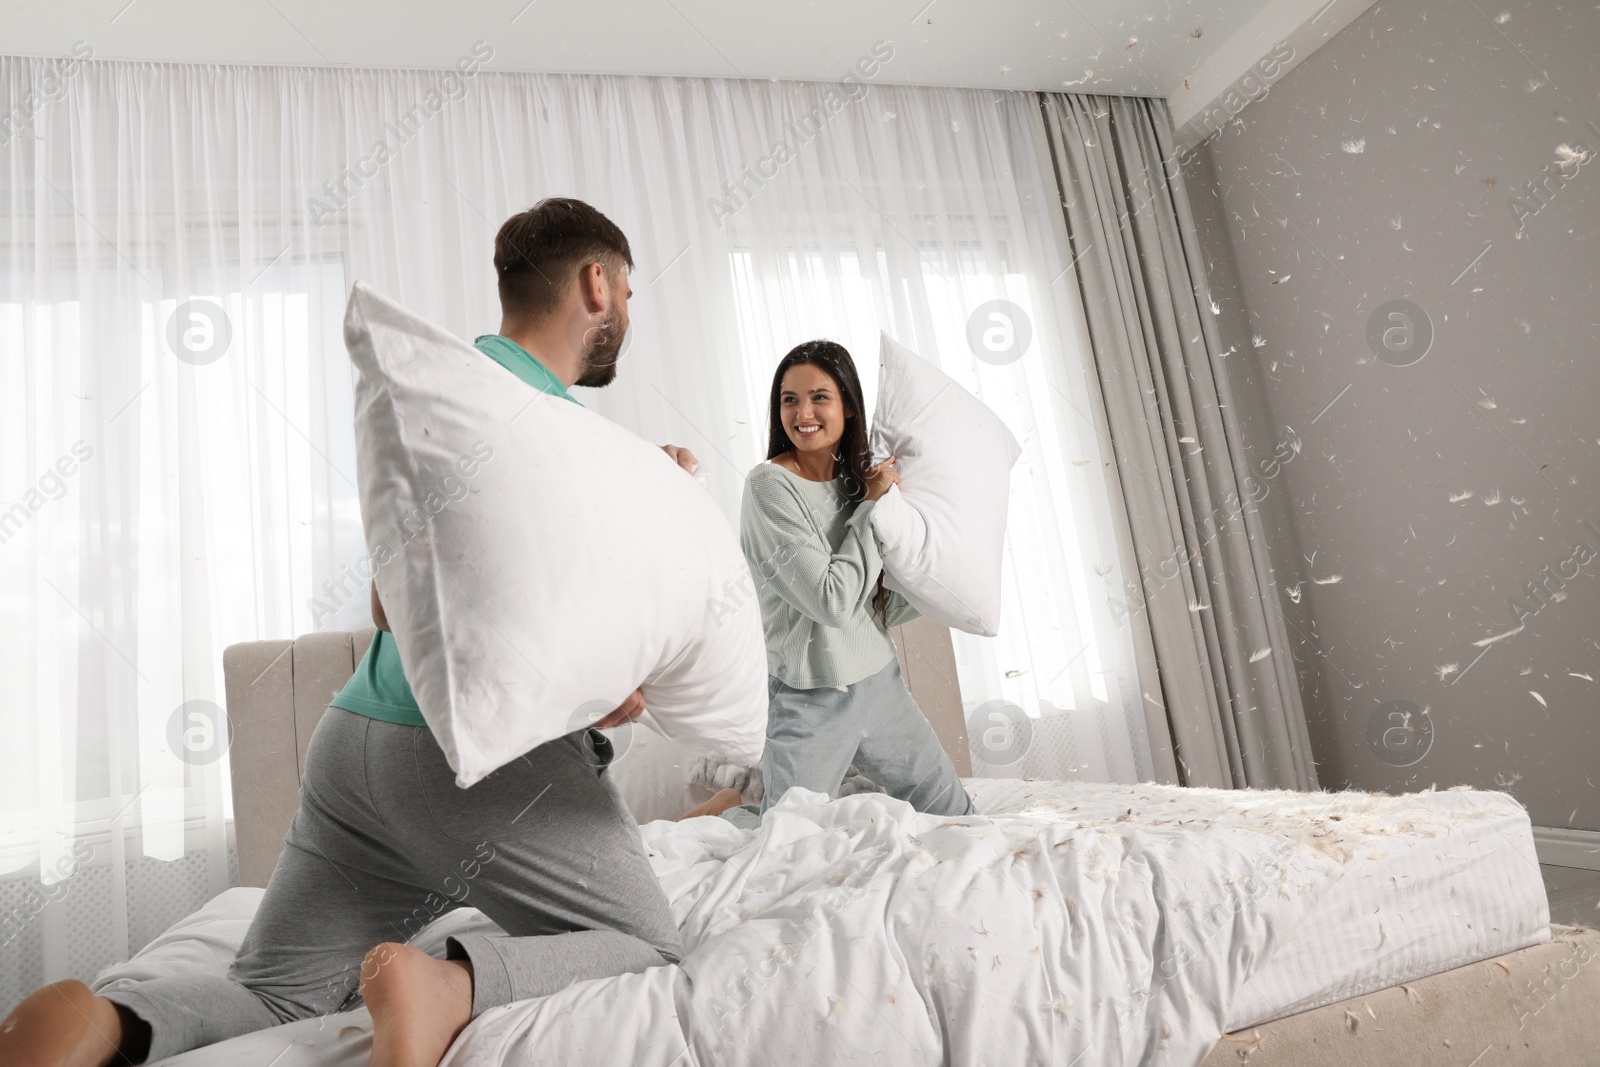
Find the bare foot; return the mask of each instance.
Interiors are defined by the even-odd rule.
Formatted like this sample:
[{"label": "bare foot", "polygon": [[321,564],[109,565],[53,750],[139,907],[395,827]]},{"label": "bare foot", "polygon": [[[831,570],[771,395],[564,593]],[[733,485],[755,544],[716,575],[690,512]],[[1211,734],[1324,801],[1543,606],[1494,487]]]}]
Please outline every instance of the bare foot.
[{"label": "bare foot", "polygon": [[472,1018],[473,976],[467,961],[438,960],[416,948],[398,943],[383,943],[371,950],[362,963],[360,990],[373,1021],[374,1033],[370,1067],[437,1067],[450,1046]]},{"label": "bare foot", "polygon": [[46,985],[23,1000],[0,1024],[0,1063],[10,1067],[105,1067],[111,1062],[123,1037],[120,1015],[112,1002],[92,994],[83,981],[69,980]]},{"label": "bare foot", "polygon": [[709,799],[701,804],[693,808],[680,817],[679,821],[707,815],[713,816],[720,815],[725,811],[742,803],[742,795],[736,790],[728,788],[720,790]]}]

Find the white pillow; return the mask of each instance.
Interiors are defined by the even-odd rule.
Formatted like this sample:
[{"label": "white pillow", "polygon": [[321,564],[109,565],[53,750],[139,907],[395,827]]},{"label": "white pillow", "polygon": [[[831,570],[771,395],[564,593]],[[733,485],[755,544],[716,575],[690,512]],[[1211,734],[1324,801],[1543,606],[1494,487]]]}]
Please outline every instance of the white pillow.
[{"label": "white pillow", "polygon": [[698,743],[752,763],[762,755],[767,705],[765,640],[747,566],[733,532],[710,495],[660,449],[575,403],[531,388],[478,350],[357,283],[352,292],[345,322],[346,345],[356,368],[356,437],[363,522],[380,596],[416,700],[463,789],[528,750],[598,720],[642,684],[647,711],[642,721],[667,738]]},{"label": "white pillow", "polygon": [[994,637],[1000,618],[1002,556],[1009,495],[1009,470],[1020,455],[1020,446],[996,413],[935,366],[883,334],[877,405],[871,439],[875,458],[896,455],[901,482],[877,502],[870,520],[882,544],[886,587],[898,591],[925,616],[968,633]]}]

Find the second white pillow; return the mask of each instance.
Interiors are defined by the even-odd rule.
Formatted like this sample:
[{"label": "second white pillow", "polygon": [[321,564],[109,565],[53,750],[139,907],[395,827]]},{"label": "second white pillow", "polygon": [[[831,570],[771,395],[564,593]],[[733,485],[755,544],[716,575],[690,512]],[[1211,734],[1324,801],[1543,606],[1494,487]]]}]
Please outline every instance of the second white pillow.
[{"label": "second white pillow", "polygon": [[1009,496],[1009,472],[1022,451],[1012,434],[995,413],[936,366],[883,334],[877,406],[872,433],[874,456],[896,455],[901,482],[873,508],[872,525],[883,545],[885,582],[927,617],[969,633],[994,637],[1000,621],[1001,571]]}]

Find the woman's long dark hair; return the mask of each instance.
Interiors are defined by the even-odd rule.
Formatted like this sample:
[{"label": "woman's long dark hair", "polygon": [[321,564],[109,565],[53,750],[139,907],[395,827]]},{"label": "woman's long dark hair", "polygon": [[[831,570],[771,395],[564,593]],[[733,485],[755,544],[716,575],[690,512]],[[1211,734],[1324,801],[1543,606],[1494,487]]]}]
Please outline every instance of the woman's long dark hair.
[{"label": "woman's long dark hair", "polygon": [[[872,463],[862,390],[854,360],[843,345],[829,340],[813,340],[797,345],[780,361],[773,376],[769,404],[769,445],[766,459],[771,460],[796,449],[783,425],[780,412],[782,382],[787,370],[807,363],[820,368],[834,380],[846,409],[854,413],[847,417],[836,455],[836,478],[843,479],[846,498],[855,505],[865,497],[867,472]],[[887,630],[887,591],[880,571],[872,607]]]}]

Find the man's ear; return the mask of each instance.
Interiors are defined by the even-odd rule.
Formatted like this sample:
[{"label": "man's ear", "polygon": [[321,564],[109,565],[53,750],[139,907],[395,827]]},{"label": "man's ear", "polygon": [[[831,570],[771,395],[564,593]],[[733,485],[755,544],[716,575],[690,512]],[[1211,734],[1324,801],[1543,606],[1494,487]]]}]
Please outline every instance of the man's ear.
[{"label": "man's ear", "polygon": [[586,310],[591,313],[596,313],[606,310],[611,298],[610,285],[603,263],[591,262],[579,269],[578,288]]}]

